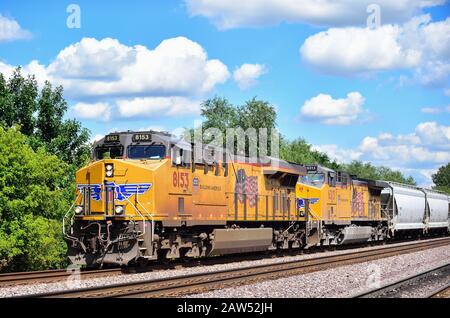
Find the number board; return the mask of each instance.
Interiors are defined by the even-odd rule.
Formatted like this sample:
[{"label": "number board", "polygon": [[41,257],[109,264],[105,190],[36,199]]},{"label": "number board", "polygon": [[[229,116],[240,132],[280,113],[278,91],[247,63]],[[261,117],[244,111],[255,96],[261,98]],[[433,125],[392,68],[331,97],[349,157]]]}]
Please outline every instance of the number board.
[{"label": "number board", "polygon": [[132,137],[132,141],[135,142],[149,142],[153,139],[151,139],[151,134],[149,133],[141,133],[137,134],[134,134]]},{"label": "number board", "polygon": [[317,165],[307,165],[305,166],[307,171],[308,172],[317,172]]},{"label": "number board", "polygon": [[107,135],[105,138],[105,143],[109,143],[118,142],[120,141],[120,136],[116,134],[112,135]]}]

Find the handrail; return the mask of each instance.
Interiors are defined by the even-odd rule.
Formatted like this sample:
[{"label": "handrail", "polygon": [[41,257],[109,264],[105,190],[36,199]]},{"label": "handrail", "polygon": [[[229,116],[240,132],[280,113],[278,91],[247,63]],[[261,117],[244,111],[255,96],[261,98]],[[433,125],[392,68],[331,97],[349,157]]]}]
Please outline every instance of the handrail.
[{"label": "handrail", "polygon": [[[120,187],[116,187],[116,188],[121,195],[127,200],[141,217],[143,221],[143,232],[138,236],[144,236],[146,232],[145,227],[145,222],[146,220],[142,213],[139,210],[129,199],[129,198],[124,195],[120,189]],[[135,195],[136,195],[137,201],[145,211],[147,213],[144,213],[150,216],[152,221],[151,236],[151,241],[153,244],[154,228],[154,221],[153,217],[139,201],[138,198],[139,193],[137,191]]]},{"label": "handrail", "polygon": [[[65,224],[65,220],[67,217],[70,211],[71,211],[78,200],[82,193],[79,193],[78,195],[62,219],[62,228],[64,237],[66,237],[77,240],[78,239],[74,237],[69,235],[66,233]],[[72,215],[71,221],[73,220],[73,216]]]}]

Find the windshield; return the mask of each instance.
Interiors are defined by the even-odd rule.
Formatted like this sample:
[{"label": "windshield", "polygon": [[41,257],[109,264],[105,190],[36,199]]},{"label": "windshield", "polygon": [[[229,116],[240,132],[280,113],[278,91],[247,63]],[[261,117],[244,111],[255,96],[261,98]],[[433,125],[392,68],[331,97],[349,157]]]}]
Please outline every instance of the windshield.
[{"label": "windshield", "polygon": [[128,150],[128,157],[131,159],[161,159],[165,157],[166,153],[166,147],[162,145],[137,145],[133,146],[130,146]]},{"label": "windshield", "polygon": [[123,146],[104,146],[96,148],[95,155],[96,159],[100,160],[103,159],[109,159],[121,158],[123,155]]},{"label": "windshield", "polygon": [[324,182],[324,174],[322,173],[315,173],[311,174],[308,174],[304,176],[301,177],[301,183],[308,184],[315,186],[319,186],[323,184]]}]

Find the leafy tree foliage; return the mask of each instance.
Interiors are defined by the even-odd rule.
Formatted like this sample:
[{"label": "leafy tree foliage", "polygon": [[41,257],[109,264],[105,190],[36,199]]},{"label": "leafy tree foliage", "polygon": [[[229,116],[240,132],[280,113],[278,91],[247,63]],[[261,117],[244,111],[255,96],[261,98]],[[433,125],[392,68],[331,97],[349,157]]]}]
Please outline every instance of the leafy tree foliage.
[{"label": "leafy tree foliage", "polygon": [[346,171],[352,175],[356,175],[361,178],[380,180],[391,181],[408,184],[416,185],[415,180],[410,176],[406,177],[399,171],[393,170],[389,168],[381,166],[382,167],[376,167],[369,163],[364,163],[360,161],[353,161],[349,164],[342,164],[342,170]]},{"label": "leafy tree foliage", "polygon": [[285,160],[291,162],[302,164],[317,164],[325,166],[334,169],[341,169],[338,163],[334,161],[331,161],[329,157],[325,153],[317,151],[312,149],[311,145],[307,143],[304,139],[300,138],[290,141],[285,138],[281,138],[280,147],[280,157]]},{"label": "leafy tree foliage", "polygon": [[450,194],[450,163],[446,163],[448,164],[440,167],[436,173],[432,175],[432,179],[434,183],[436,186],[435,188],[442,191],[446,192]]},{"label": "leafy tree foliage", "polygon": [[60,189],[67,172],[68,165],[55,156],[50,154],[42,147],[34,151],[28,143],[25,135],[19,132],[19,128],[16,126],[8,129],[0,128],[0,180],[0,269],[13,270],[21,270],[54,267],[62,263],[64,258],[60,256],[64,251],[59,220],[68,208],[71,196],[67,189]]},{"label": "leafy tree foliage", "polygon": [[[225,98],[215,97],[202,103],[201,113],[205,120],[202,126],[204,132],[211,128],[216,128],[223,134],[223,140],[219,146],[227,147],[225,138],[228,128],[240,128],[244,133],[250,128],[254,128],[257,135],[260,129],[264,128],[267,129],[267,149],[270,150],[271,144],[270,136],[272,131],[276,126],[276,112],[273,106],[265,101],[259,100],[255,97],[247,101],[244,105],[238,106],[233,105]],[[208,136],[207,134],[203,134],[203,142],[208,143],[212,141],[212,136]],[[245,152],[248,156],[249,151],[247,142]],[[187,132],[193,137],[193,129]],[[234,146],[236,152],[238,147],[235,141]],[[259,144],[257,148],[259,149]]]},{"label": "leafy tree foliage", "polygon": [[63,88],[59,86],[53,89],[51,84],[47,81],[40,92],[34,76],[23,77],[21,73],[21,69],[17,68],[14,72],[11,78],[7,80],[0,73],[0,124],[4,127],[11,127],[18,124],[22,133],[31,137],[29,140],[30,145],[36,150],[40,147],[44,147],[50,152],[55,154],[61,159],[70,164],[81,165],[89,155],[89,131],[81,126],[79,122],[75,120],[65,120],[64,116],[67,110],[67,103],[63,96]]},{"label": "leafy tree foliage", "polygon": [[66,246],[61,233],[61,219],[73,200],[75,171],[88,160],[90,152],[89,133],[78,121],[64,118],[67,108],[67,104],[63,96],[63,87],[54,87],[47,81],[40,91],[34,76],[23,77],[19,67],[8,80],[0,72],[0,154],[0,227],[0,271],[9,271],[43,269],[62,266],[65,262]]}]

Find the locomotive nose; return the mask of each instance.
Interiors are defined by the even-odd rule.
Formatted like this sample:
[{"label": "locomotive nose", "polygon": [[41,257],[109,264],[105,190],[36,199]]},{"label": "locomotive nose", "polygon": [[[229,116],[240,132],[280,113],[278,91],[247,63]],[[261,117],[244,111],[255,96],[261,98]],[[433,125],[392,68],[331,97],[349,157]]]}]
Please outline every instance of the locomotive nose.
[{"label": "locomotive nose", "polygon": [[77,176],[77,184],[78,196],[77,205],[75,209],[76,215],[80,217],[90,217],[93,219],[108,217],[125,217],[138,214],[146,213],[147,207],[142,204],[142,202],[149,202],[147,197],[152,187],[152,172],[147,169],[139,169],[139,167],[131,167],[132,163],[127,163],[120,160],[106,159],[98,162],[84,170],[80,170]]}]

